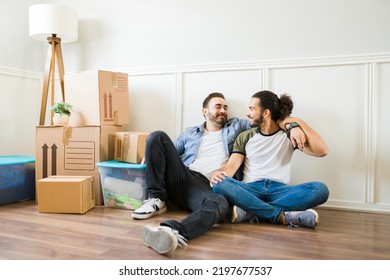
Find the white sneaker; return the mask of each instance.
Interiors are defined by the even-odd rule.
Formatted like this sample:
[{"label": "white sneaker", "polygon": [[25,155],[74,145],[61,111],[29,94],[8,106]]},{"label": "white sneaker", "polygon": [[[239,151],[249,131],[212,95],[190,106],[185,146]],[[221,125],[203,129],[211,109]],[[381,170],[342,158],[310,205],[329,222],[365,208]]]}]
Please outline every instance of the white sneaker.
[{"label": "white sneaker", "polygon": [[183,236],[178,233],[178,231],[166,226],[153,227],[149,226],[145,226],[142,233],[143,243],[157,252],[161,254],[168,254],[174,251],[178,246],[180,247],[187,246],[186,241],[187,241]]},{"label": "white sneaker", "polygon": [[168,210],[167,209],[165,202],[160,200],[159,198],[152,198],[145,200],[143,205],[137,209],[132,212],[132,218],[137,219],[146,219],[151,217],[155,215],[164,213]]}]

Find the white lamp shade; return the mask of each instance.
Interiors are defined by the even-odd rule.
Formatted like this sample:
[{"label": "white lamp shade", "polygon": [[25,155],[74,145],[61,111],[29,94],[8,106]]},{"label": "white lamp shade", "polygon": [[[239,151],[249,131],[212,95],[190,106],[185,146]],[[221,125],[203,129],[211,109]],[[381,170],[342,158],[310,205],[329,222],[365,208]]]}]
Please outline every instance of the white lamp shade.
[{"label": "white lamp shade", "polygon": [[29,7],[29,35],[34,39],[42,41],[47,41],[47,37],[50,37],[54,34],[61,39],[62,42],[67,43],[78,41],[78,27],[77,12],[70,8],[54,4],[38,4]]}]

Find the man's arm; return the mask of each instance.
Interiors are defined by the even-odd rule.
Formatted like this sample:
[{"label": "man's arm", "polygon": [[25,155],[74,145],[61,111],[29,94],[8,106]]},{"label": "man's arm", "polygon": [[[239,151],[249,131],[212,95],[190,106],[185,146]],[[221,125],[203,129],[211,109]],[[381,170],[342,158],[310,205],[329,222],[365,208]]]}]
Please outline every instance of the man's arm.
[{"label": "man's arm", "polygon": [[[293,117],[289,116],[279,123],[280,127],[284,127],[288,129],[290,124],[294,122],[298,124],[300,129],[304,132],[306,141],[304,143],[301,150],[309,155],[320,157],[326,156],[328,154],[328,150],[327,146],[321,136],[305,122],[301,118]],[[291,140],[294,141],[294,137],[293,132],[299,128],[294,128],[290,131],[291,133]],[[299,148],[299,143],[297,143],[297,144]]]},{"label": "man's arm", "polygon": [[287,124],[281,121],[278,122],[279,127],[287,133],[288,131],[288,137],[292,144],[294,148],[294,149],[298,149],[302,151],[305,145],[306,141],[306,136],[302,129],[299,127],[298,127],[295,129],[291,129],[289,122],[288,124]]},{"label": "man's arm", "polygon": [[225,176],[232,177],[233,177],[243,162],[245,157],[245,156],[239,153],[233,153],[230,157],[227,164],[226,165],[222,170],[219,170],[214,172],[210,181],[210,186],[213,187],[213,185],[218,183],[224,180]]}]

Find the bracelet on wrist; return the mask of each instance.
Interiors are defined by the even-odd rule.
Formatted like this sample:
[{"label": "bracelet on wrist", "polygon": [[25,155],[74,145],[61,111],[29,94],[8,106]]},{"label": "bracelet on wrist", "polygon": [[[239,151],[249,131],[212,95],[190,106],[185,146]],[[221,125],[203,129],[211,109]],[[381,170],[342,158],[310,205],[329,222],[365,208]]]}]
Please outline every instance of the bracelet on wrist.
[{"label": "bracelet on wrist", "polygon": [[290,138],[290,134],[292,129],[300,126],[299,125],[297,122],[293,122],[291,123],[290,123],[289,127],[286,132],[288,138]]}]

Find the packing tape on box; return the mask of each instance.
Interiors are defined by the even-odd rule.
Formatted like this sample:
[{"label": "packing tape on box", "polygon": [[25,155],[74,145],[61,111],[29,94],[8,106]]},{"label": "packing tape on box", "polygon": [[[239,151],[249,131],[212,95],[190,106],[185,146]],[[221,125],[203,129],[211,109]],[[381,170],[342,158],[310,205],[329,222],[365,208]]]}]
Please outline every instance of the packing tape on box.
[{"label": "packing tape on box", "polygon": [[106,177],[104,180],[104,189],[115,193],[122,194],[126,193],[132,198],[143,201],[144,196],[144,188],[142,184],[141,183],[143,182],[133,182],[125,180],[123,180],[111,177]]},{"label": "packing tape on box", "polygon": [[72,136],[72,127],[65,125],[67,126],[63,126],[63,138],[62,140],[64,145],[68,145],[69,144],[69,140]]}]

